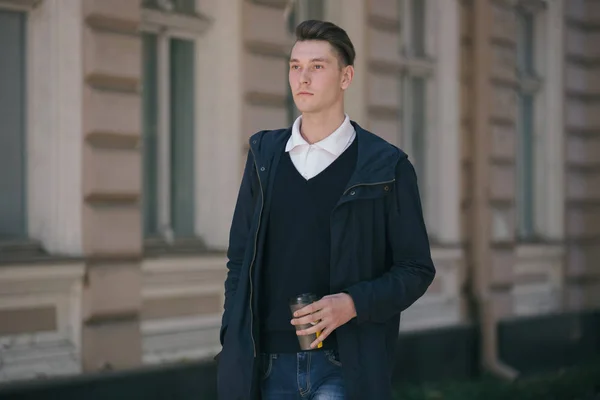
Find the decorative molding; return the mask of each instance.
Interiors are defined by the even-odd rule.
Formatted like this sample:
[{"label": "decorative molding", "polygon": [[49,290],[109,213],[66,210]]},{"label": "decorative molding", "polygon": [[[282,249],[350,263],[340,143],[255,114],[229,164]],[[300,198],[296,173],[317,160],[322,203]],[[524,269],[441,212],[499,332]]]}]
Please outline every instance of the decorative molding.
[{"label": "decorative molding", "polygon": [[369,117],[378,119],[383,120],[390,120],[394,121],[399,120],[400,116],[400,108],[392,106],[376,105],[368,105],[368,113]]},{"label": "decorative molding", "polygon": [[569,136],[572,136],[584,138],[600,138],[600,127],[589,127],[571,126],[567,125],[565,129]]},{"label": "decorative molding", "polygon": [[247,92],[244,97],[247,104],[258,106],[274,107],[279,108],[285,108],[287,105],[287,99],[285,95],[275,94],[271,93],[255,92]]},{"label": "decorative molding", "polygon": [[143,8],[141,12],[141,31],[159,32],[165,29],[175,36],[179,35],[190,36],[197,36],[206,32],[213,23],[212,19],[202,14],[190,15],[175,13],[171,13],[149,8]]},{"label": "decorative molding", "polygon": [[89,143],[93,147],[100,149],[136,150],[139,149],[142,141],[140,134],[134,133],[101,132],[97,131],[95,132],[91,132],[85,135],[85,141]]},{"label": "decorative molding", "polygon": [[600,23],[593,21],[587,21],[579,20],[571,16],[565,18],[565,23],[568,28],[572,28],[576,29],[581,30],[587,33],[595,33],[600,32]]},{"label": "decorative molding", "polygon": [[140,82],[139,78],[117,76],[97,73],[89,74],[85,77],[85,82],[93,88],[99,90],[113,91],[131,94],[140,94]]},{"label": "decorative molding", "polygon": [[57,329],[57,309],[52,305],[41,305],[33,307],[7,307],[3,304],[0,308],[0,336],[10,335],[54,331]]},{"label": "decorative molding", "polygon": [[548,0],[509,0],[515,4],[516,9],[520,12],[531,14],[536,14],[545,11],[548,7]]},{"label": "decorative molding", "polygon": [[590,56],[578,54],[569,54],[569,49],[567,49],[566,61],[571,64],[572,64],[592,69],[593,68],[600,68],[600,57]]},{"label": "decorative molding", "polygon": [[93,206],[109,206],[130,205],[134,205],[138,203],[141,196],[139,192],[124,193],[96,192],[88,194],[84,198],[85,202]]},{"label": "decorative molding", "polygon": [[495,46],[506,48],[508,48],[516,50],[517,46],[517,44],[516,39],[506,37],[492,36],[490,39],[490,43]]},{"label": "decorative molding", "polygon": [[402,63],[386,60],[382,60],[372,59],[368,61],[368,66],[370,71],[376,73],[392,75],[398,75],[402,72],[403,68]]},{"label": "decorative molding", "polygon": [[517,90],[519,87],[519,81],[516,79],[509,79],[505,77],[496,74],[491,76],[490,81],[495,87],[509,88],[512,89]]},{"label": "decorative molding", "polygon": [[288,4],[291,1],[287,0],[248,0],[252,3],[263,6],[284,10],[287,8]]},{"label": "decorative molding", "polygon": [[495,115],[490,116],[490,124],[504,127],[508,127],[512,128],[516,126],[516,119],[512,119],[507,117],[503,117]]},{"label": "decorative molding", "polygon": [[74,262],[72,263],[48,266],[44,265],[18,265],[12,266],[8,265],[0,268],[0,297],[11,295],[31,295],[32,293],[51,292],[63,292],[68,289],[74,284],[81,281],[84,275],[85,269],[84,264],[80,262]]},{"label": "decorative molding", "polygon": [[569,285],[575,285],[579,286],[594,285],[600,283],[600,275],[596,272],[591,271],[582,274],[574,275],[567,275],[565,278],[565,283]]},{"label": "decorative molding", "polygon": [[109,325],[116,324],[124,322],[130,322],[139,320],[139,315],[140,313],[138,309],[133,309],[131,310],[121,310],[109,312],[94,312],[94,314],[83,319],[83,324],[88,327],[94,326]]},{"label": "decorative molding", "polygon": [[585,161],[576,163],[572,161],[566,162],[566,168],[567,172],[572,172],[582,174],[588,174],[593,175],[600,174],[600,161],[594,160],[595,161],[589,160]]},{"label": "decorative molding", "polygon": [[[135,252],[125,252],[121,252],[99,253],[98,252],[92,253],[86,256],[85,260],[89,268],[90,267],[99,266],[103,266],[106,264],[129,263],[139,263],[142,259],[142,254]],[[86,281],[87,283],[87,276]]]},{"label": "decorative molding", "polygon": [[0,9],[6,9],[18,11],[29,11],[33,9],[39,5],[43,0],[0,0]]},{"label": "decorative molding", "polygon": [[84,19],[88,26],[95,30],[105,31],[129,35],[139,35],[139,31],[140,25],[138,20],[132,20],[99,14],[91,14]]},{"label": "decorative molding", "polygon": [[569,99],[579,100],[580,101],[590,103],[600,103],[600,93],[591,93],[579,90],[567,89],[565,95]]},{"label": "decorative molding", "polygon": [[515,166],[515,158],[510,156],[502,156],[494,155],[492,154],[490,158],[491,164],[494,166],[498,166],[502,167],[509,166]]},{"label": "decorative molding", "polygon": [[371,28],[379,30],[384,31],[395,33],[399,33],[401,25],[399,20],[395,18],[389,16],[375,15],[370,15],[368,18],[368,23]]},{"label": "decorative molding", "polygon": [[254,54],[261,55],[269,57],[274,57],[287,59],[289,56],[289,46],[277,43],[273,43],[265,42],[254,40],[249,40],[245,42],[245,47],[248,52]]},{"label": "decorative molding", "polygon": [[221,314],[208,316],[163,319],[155,321],[141,321],[143,356],[143,362],[149,364],[154,364],[166,362],[178,362],[211,358],[221,350],[218,333],[220,328]]}]

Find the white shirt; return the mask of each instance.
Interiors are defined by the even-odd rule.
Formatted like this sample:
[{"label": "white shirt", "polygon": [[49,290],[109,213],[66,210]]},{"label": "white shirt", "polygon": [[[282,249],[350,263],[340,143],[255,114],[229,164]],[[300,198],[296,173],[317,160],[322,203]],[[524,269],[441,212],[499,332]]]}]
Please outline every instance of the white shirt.
[{"label": "white shirt", "polygon": [[300,132],[302,118],[301,116],[296,119],[292,127],[292,133],[287,143],[285,151],[289,152],[291,160],[298,171],[306,180],[313,178],[324,170],[334,162],[353,142],[356,136],[355,130],[349,118],[346,114],[344,121],[334,132],[324,139],[314,144],[309,144],[303,137]]}]

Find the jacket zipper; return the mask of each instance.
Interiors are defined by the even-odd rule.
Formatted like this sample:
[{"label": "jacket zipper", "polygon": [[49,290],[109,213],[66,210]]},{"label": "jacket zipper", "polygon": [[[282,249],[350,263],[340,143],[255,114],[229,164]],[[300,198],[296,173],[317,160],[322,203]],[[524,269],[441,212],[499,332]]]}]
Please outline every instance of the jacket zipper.
[{"label": "jacket zipper", "polygon": [[256,231],[254,244],[254,248],[253,257],[249,268],[250,288],[250,297],[251,329],[250,333],[253,345],[254,358],[256,358],[257,354],[256,348],[256,344],[253,332],[254,315],[253,310],[253,282],[252,271],[256,258],[258,235],[262,218],[262,214],[264,205],[264,193],[257,164],[256,163],[256,158],[252,149],[251,148],[254,158],[254,164],[257,174],[261,191],[261,209],[260,209],[258,225]]},{"label": "jacket zipper", "polygon": [[359,186],[373,186],[378,185],[387,184],[395,182],[395,177],[393,180],[373,183],[362,183],[351,186],[344,191],[343,195],[345,195],[349,192],[348,191]]}]

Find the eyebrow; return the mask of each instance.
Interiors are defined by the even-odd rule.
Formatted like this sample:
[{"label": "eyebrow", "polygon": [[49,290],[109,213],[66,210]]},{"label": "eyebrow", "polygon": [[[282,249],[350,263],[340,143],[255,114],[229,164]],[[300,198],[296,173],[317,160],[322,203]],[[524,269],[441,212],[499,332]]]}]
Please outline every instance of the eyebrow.
[{"label": "eyebrow", "polygon": [[[309,61],[310,62],[319,62],[330,63],[330,60],[326,58],[314,58]],[[300,62],[299,60],[294,58],[295,59],[290,59],[289,63]]]}]

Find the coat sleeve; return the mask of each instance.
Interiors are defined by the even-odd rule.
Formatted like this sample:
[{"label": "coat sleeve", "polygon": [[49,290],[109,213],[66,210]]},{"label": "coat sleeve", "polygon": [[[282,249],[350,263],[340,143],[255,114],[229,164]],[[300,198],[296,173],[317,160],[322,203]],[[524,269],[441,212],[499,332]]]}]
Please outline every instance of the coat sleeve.
[{"label": "coat sleeve", "polygon": [[225,282],[225,294],[224,309],[220,332],[220,337],[221,345],[223,345],[225,334],[229,320],[230,312],[237,288],[243,261],[246,250],[247,241],[253,219],[256,194],[256,189],[254,183],[255,175],[253,154],[249,150],[247,158],[242,180],[239,191],[231,225],[227,255],[228,260],[227,265],[227,276]]},{"label": "coat sleeve", "polygon": [[398,162],[396,169],[395,202],[388,213],[387,244],[392,254],[392,265],[389,271],[374,280],[360,282],[348,288],[345,292],[351,296],[355,305],[357,323],[370,322],[384,322],[406,309],[423,295],[435,277],[435,269],[431,256],[428,236],[424,221],[415,171],[409,160],[405,158]]}]

